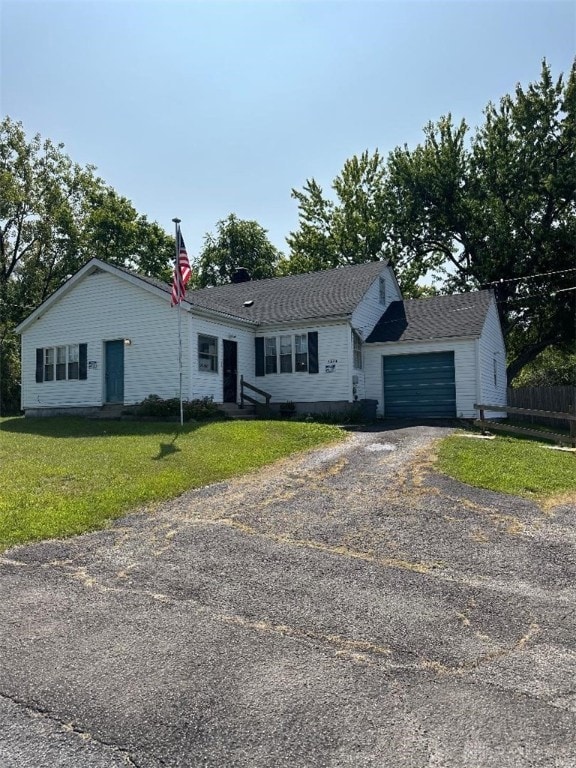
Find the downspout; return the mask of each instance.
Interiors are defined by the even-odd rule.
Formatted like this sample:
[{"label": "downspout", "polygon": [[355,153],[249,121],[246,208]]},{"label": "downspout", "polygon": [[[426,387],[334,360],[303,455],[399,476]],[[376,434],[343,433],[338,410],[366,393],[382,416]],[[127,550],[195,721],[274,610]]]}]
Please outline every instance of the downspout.
[{"label": "downspout", "polygon": [[[481,373],[480,344],[480,339],[475,339],[476,375],[476,404],[482,404]],[[478,415],[475,417],[478,418]]]},{"label": "downspout", "polygon": [[353,343],[352,338],[353,328],[350,322],[347,325],[348,332],[347,347],[348,347],[347,354],[347,375],[349,391],[349,402],[354,404],[354,387],[353,378],[354,374],[353,353]]}]

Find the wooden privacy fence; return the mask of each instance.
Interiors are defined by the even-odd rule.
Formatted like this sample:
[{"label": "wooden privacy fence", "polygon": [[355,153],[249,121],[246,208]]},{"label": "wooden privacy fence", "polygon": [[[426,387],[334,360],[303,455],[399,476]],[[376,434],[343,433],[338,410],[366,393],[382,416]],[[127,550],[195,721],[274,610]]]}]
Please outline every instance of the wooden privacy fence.
[{"label": "wooden privacy fence", "polygon": [[[507,402],[509,406],[516,408],[541,410],[551,412],[576,413],[576,387],[569,386],[535,387],[507,388]],[[519,414],[517,419],[531,423],[537,423],[539,417],[525,414]],[[566,421],[559,419],[550,419],[549,424],[553,427],[566,427]]]},{"label": "wooden privacy fence", "polygon": [[[569,443],[576,448],[576,415],[572,413],[567,413],[550,411],[483,404],[475,404],[474,408],[479,410],[480,418],[473,423],[481,427],[483,431],[487,428],[528,436],[534,436],[560,443]],[[485,418],[485,411],[493,411],[516,415],[528,415],[534,417],[538,420],[549,419],[569,424],[570,435],[565,434],[514,426]]]}]

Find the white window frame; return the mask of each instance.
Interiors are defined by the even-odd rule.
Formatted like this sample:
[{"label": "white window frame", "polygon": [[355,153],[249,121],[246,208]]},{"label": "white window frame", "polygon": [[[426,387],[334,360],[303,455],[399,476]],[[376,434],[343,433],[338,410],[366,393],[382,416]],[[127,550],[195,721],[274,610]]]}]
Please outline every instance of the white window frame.
[{"label": "white window frame", "polygon": [[[308,332],[300,334],[286,334],[275,336],[264,337],[264,369],[265,375],[284,374],[291,374],[297,372],[309,372]],[[270,370],[273,366],[274,370]]]},{"label": "white window frame", "polygon": [[72,345],[68,345],[67,350],[67,366],[66,368],[68,380],[79,380],[80,368],[80,344],[74,344]]},{"label": "white window frame", "polygon": [[294,369],[293,360],[293,351],[294,347],[292,335],[283,335],[279,337],[280,367],[280,373],[292,373]]},{"label": "white window frame", "polygon": [[277,374],[278,370],[277,340],[276,337],[265,337],[264,344],[265,370],[265,375]]},{"label": "white window frame", "polygon": [[50,382],[55,380],[55,363],[56,347],[44,347],[44,354],[43,379],[44,382]]},{"label": "white window frame", "polygon": [[[202,373],[218,373],[218,352],[219,342],[218,338],[207,334],[198,334],[197,340],[198,342],[198,370]],[[201,345],[208,343],[208,351],[201,351]],[[212,352],[210,351],[211,347],[215,350]]]},{"label": "white window frame", "polygon": [[379,298],[380,304],[385,305],[386,303],[386,280],[382,275],[379,279]]},{"label": "white window frame", "polygon": [[[309,363],[308,358],[308,333],[302,334],[294,334],[294,372],[308,372]],[[304,347],[305,351],[298,351],[299,346]],[[305,365],[302,365],[303,361]]]},{"label": "white window frame", "polygon": [[59,346],[55,348],[55,380],[57,381],[66,380],[67,347],[65,346]]},{"label": "white window frame", "polygon": [[72,380],[79,380],[79,344],[72,344],[68,345],[63,345],[43,347],[43,376],[42,383]]}]

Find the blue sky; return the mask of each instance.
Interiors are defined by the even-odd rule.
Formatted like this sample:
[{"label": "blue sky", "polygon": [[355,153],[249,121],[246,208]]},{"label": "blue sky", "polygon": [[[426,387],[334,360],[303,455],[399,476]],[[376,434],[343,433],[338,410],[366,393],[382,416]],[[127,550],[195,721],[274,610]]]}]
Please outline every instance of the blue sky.
[{"label": "blue sky", "polygon": [[312,0],[244,2],[65,1],[1,0],[0,112],[22,122],[29,137],[36,133],[65,145],[65,151],[79,164],[94,164],[105,181],[134,202],[136,209],[172,232],[171,218],[179,215],[190,255],[196,255],[207,232],[232,211],[242,218],[255,219],[268,230],[271,241],[286,253],[285,236],[297,227],[297,206],[290,193],[313,176],[326,190],[349,156],[377,148],[385,155],[398,144],[416,145],[422,138],[422,126],[448,112],[474,126],[481,122],[484,105],[538,78],[542,59],[546,57],[555,75],[568,72],[576,52],[576,3],[567,0],[450,2],[428,1],[381,2]]}]

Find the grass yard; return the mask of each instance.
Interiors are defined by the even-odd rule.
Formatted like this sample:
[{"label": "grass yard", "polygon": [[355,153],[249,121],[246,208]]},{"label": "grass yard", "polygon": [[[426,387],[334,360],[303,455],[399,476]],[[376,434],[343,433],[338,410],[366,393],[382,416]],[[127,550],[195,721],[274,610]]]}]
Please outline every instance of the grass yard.
[{"label": "grass yard", "polygon": [[182,428],[162,423],[95,421],[71,418],[48,418],[44,419],[0,418],[0,552],[12,545],[27,541],[66,536],[104,527],[108,521],[131,509],[147,503],[168,499],[188,490],[252,470],[295,452],[342,438],[344,434],[334,426],[278,421],[223,421],[200,424],[185,424]]},{"label": "grass yard", "polygon": [[454,434],[440,443],[438,454],[438,468],[443,472],[467,484],[533,499],[546,505],[555,500],[576,500],[576,454],[548,449],[550,444],[528,439],[508,436],[498,436],[493,440],[471,439]]}]

